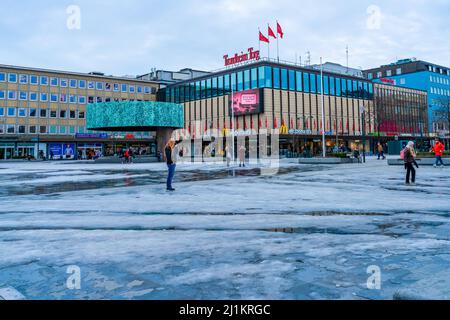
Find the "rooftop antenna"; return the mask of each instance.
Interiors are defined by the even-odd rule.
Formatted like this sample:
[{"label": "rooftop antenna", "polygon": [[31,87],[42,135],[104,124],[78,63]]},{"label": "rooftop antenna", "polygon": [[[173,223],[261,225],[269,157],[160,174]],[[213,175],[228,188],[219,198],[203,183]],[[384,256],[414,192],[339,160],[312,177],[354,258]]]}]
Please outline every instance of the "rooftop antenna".
[{"label": "rooftop antenna", "polygon": [[310,66],[311,62],[311,55],[310,51],[308,51],[306,52],[307,56],[306,60],[305,62],[306,66]]},{"label": "rooftop antenna", "polygon": [[347,44],[346,49],[346,72],[348,75],[349,71],[349,47]]}]

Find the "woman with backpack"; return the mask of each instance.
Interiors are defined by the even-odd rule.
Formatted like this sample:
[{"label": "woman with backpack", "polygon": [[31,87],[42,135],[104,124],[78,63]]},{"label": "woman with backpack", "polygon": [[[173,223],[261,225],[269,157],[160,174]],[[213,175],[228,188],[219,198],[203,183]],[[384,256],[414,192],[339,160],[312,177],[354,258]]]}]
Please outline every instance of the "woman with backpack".
[{"label": "woman with backpack", "polygon": [[419,167],[415,159],[416,159],[416,152],[414,148],[414,142],[410,141],[404,150],[403,150],[401,155],[404,161],[405,165],[405,169],[407,170],[406,179],[406,185],[415,185],[416,177],[416,170],[413,166]]}]

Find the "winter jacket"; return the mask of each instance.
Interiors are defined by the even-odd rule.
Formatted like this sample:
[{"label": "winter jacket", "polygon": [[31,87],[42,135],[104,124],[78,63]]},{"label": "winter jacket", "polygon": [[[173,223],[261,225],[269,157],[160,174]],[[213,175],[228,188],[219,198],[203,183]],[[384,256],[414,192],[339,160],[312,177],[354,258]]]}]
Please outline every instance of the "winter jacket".
[{"label": "winter jacket", "polygon": [[165,149],[165,153],[167,165],[172,165],[174,164],[173,157],[173,151],[168,145]]},{"label": "winter jacket", "polygon": [[406,148],[405,150],[405,154],[404,159],[405,164],[411,163],[411,164],[415,162],[415,157],[412,150],[410,148]]},{"label": "winter jacket", "polygon": [[433,148],[433,152],[434,151],[436,156],[443,156],[444,150],[445,150],[445,146],[440,142],[437,142]]}]

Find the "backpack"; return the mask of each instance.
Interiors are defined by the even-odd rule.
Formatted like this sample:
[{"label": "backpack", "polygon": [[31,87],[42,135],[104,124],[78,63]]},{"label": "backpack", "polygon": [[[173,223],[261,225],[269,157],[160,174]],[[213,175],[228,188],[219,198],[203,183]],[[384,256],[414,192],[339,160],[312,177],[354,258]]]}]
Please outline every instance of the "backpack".
[{"label": "backpack", "polygon": [[400,157],[403,161],[405,158],[406,149],[403,149],[400,153]]}]

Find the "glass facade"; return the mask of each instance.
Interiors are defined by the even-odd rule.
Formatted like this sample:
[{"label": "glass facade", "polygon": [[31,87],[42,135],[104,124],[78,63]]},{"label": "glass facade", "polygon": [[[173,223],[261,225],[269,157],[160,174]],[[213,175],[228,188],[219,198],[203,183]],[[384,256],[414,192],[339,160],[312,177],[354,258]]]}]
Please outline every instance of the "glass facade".
[{"label": "glass facade", "polygon": [[[226,95],[231,93],[231,87],[236,91],[240,91],[261,88],[277,89],[309,93],[321,93],[322,87],[322,80],[319,74],[312,70],[298,70],[298,68],[282,68],[274,66],[260,66],[258,67],[250,66],[246,69],[222,74],[216,74],[205,80],[187,83],[176,84],[161,90],[165,92],[164,97],[167,102],[181,103],[213,97]],[[373,83],[362,80],[360,81],[343,77],[336,76],[324,75],[323,84],[324,94],[334,96],[369,100],[373,99]],[[195,94],[192,88],[195,87]]]}]

